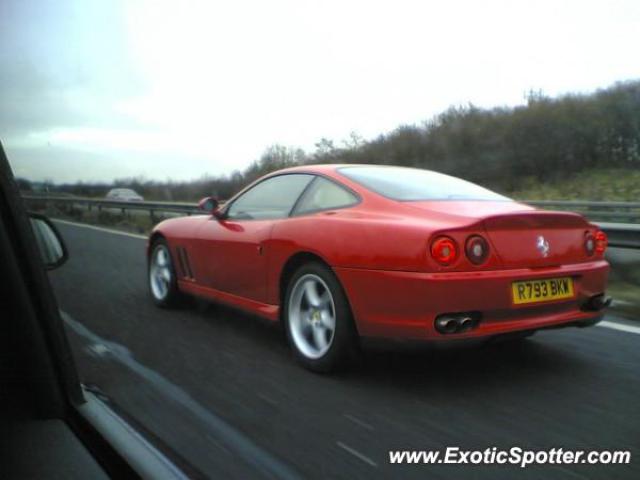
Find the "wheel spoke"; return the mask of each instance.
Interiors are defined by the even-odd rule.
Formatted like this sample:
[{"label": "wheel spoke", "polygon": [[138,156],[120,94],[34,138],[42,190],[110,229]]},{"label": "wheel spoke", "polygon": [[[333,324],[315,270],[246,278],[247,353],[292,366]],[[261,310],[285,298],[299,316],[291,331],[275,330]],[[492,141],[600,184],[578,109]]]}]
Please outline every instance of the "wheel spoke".
[{"label": "wheel spoke", "polygon": [[157,257],[157,261],[158,265],[162,267],[166,266],[167,262],[166,254],[165,250],[161,248],[158,251]]},{"label": "wheel spoke", "polygon": [[153,256],[153,261],[150,266],[149,277],[151,289],[154,296],[157,300],[164,301],[171,288],[171,277],[172,279],[170,259],[167,248],[162,245],[158,245],[155,250]]},{"label": "wheel spoke", "polygon": [[165,282],[170,283],[171,279],[171,274],[169,268],[167,267],[168,268],[163,268],[161,271],[161,276]]},{"label": "wheel spoke", "polygon": [[310,281],[306,282],[305,287],[305,297],[308,303],[314,307],[319,307],[321,303],[320,297],[317,292],[317,283],[311,279]]},{"label": "wheel spoke", "polygon": [[164,283],[162,279],[159,275],[156,275],[154,279],[155,288],[155,292],[157,297],[163,297],[165,291],[164,287]]},{"label": "wheel spoke", "polygon": [[313,337],[313,328],[311,324],[307,322],[305,322],[300,325],[300,331],[303,337],[308,341],[310,341]]},{"label": "wheel spoke", "polygon": [[331,297],[328,290],[325,290],[319,298],[320,303],[320,307],[325,308],[331,304]]},{"label": "wheel spoke", "polygon": [[321,326],[313,327],[313,338],[317,349],[321,351],[325,349],[328,345],[327,334],[327,330]]},{"label": "wheel spoke", "polygon": [[323,326],[327,329],[332,332],[335,328],[335,319],[333,315],[331,314],[329,310],[323,310],[321,313],[321,321]]}]

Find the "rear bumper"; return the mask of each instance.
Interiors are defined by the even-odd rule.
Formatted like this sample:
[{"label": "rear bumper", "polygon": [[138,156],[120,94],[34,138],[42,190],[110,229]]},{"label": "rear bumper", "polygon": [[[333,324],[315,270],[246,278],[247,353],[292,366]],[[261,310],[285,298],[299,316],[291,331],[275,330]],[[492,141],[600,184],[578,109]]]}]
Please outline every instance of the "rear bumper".
[{"label": "rear bumper", "polygon": [[[334,269],[344,287],[350,302],[360,336],[413,339],[441,339],[468,338],[500,334],[515,331],[593,323],[601,317],[602,312],[584,311],[583,307],[589,298],[605,291],[610,264],[603,259],[591,262],[557,267],[467,272],[429,273],[371,270],[338,267]],[[555,277],[572,277],[574,282],[575,298],[530,305],[513,305],[511,297],[511,283],[518,280],[541,279]],[[464,333],[444,335],[435,330],[434,323],[436,317],[447,312],[481,312],[482,319],[476,328]]]}]

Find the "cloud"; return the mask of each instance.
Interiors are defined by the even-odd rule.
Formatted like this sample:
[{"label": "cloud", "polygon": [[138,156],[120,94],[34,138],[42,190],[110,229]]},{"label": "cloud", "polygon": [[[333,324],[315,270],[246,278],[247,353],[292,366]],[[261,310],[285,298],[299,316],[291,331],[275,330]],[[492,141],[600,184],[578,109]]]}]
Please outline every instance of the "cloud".
[{"label": "cloud", "polygon": [[50,1],[26,2],[19,0],[3,0],[0,5],[0,137],[6,140],[22,135],[57,127],[84,126],[135,126],[135,122],[113,108],[113,104],[140,93],[145,89],[141,74],[132,66],[127,49],[121,2]]},{"label": "cloud", "polygon": [[635,49],[640,11],[638,0],[566,0],[542,0],[531,4],[498,0],[447,2],[399,0],[395,2],[353,1],[238,0],[234,2],[155,0],[0,0],[0,136],[10,155],[42,170],[30,170],[54,178],[120,177],[135,171],[156,178],[185,178],[240,169],[259,156],[265,146],[275,143],[311,148],[323,136],[339,141],[353,130],[370,139],[401,124],[418,123],[450,106],[470,102],[482,107],[520,104],[529,89],[542,90],[549,95],[588,91],[640,75]]}]

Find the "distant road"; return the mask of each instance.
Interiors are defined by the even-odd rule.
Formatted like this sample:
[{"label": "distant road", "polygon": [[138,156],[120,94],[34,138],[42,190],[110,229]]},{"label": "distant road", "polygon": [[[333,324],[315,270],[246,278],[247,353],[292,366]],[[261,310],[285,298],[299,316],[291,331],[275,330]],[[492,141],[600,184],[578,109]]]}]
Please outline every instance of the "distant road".
[{"label": "distant road", "polygon": [[[101,229],[58,223],[70,251],[69,263],[51,275],[83,380],[96,385],[113,398],[118,406],[171,446],[196,469],[216,478],[329,478],[336,479],[417,478],[567,478],[640,478],[640,328],[609,315],[609,326],[542,332],[517,345],[510,345],[366,352],[362,361],[349,372],[335,376],[320,376],[307,372],[293,362],[281,331],[258,319],[221,307],[196,307],[170,311],[157,309],[148,297],[146,282],[145,240],[134,235],[113,233]],[[475,449],[498,448],[611,450],[631,449],[632,465],[548,465],[523,469],[513,466],[389,465],[389,449],[443,449],[447,446]]]}]

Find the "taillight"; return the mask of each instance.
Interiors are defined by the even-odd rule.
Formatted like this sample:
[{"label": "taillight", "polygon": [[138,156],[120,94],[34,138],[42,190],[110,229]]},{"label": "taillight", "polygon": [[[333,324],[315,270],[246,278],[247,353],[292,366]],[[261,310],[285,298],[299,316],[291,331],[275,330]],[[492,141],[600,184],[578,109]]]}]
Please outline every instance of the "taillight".
[{"label": "taillight", "polygon": [[604,232],[599,230],[595,235],[595,251],[599,254],[603,254],[607,248],[608,242],[607,236]]},{"label": "taillight", "polygon": [[449,237],[441,236],[434,240],[431,245],[431,255],[437,262],[444,266],[449,265],[456,260],[458,253],[455,241]]},{"label": "taillight", "polygon": [[588,256],[592,256],[595,252],[596,246],[596,242],[594,236],[590,233],[588,231],[585,235],[584,244],[585,249]]},{"label": "taillight", "polygon": [[475,264],[479,265],[485,262],[488,257],[489,253],[489,246],[487,241],[482,237],[478,235],[473,235],[467,239],[465,248],[466,254],[470,261]]}]

